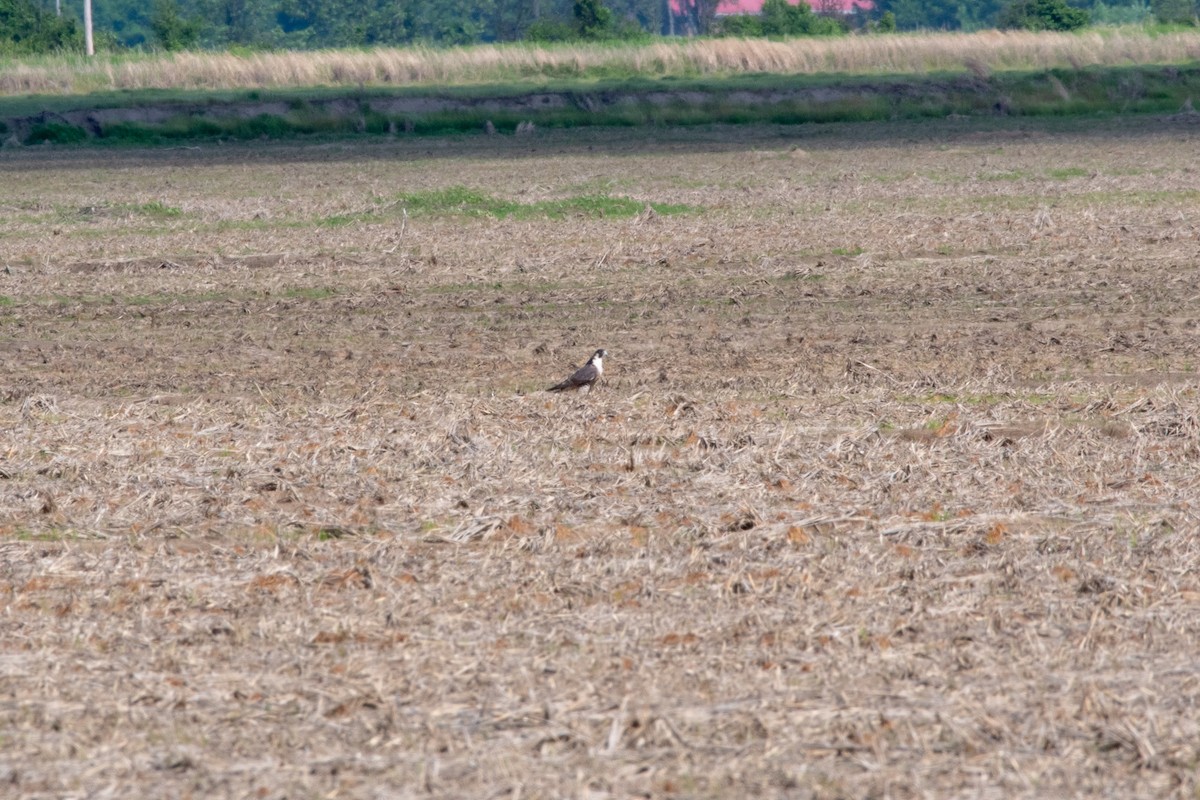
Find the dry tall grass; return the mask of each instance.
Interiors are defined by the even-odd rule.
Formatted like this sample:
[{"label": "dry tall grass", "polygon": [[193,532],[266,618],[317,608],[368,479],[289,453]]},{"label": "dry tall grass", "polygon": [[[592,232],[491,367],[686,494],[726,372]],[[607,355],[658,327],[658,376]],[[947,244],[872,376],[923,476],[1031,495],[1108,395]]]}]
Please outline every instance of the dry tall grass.
[{"label": "dry tall grass", "polygon": [[780,41],[732,39],[660,41],[645,45],[584,45],[541,47],[518,45],[489,45],[442,50],[426,48],[255,53],[246,55],[198,52],[143,56],[58,57],[6,62],[0,76],[0,93],[64,93],[141,89],[226,89],[321,86],[414,86],[538,80],[588,74],[715,75],[763,72],[785,74],[850,73],[923,73],[939,71],[981,71],[1156,63],[1180,63],[1200,59],[1200,34],[1181,32],[1152,37],[1138,28],[1093,30],[1080,34],[986,31],[972,34],[936,33]]}]

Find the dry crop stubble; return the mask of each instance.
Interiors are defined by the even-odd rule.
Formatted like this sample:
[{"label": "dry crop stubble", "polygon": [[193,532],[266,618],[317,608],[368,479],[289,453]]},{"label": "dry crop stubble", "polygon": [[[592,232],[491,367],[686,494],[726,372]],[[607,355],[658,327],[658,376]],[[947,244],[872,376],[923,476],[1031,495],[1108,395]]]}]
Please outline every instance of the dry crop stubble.
[{"label": "dry crop stubble", "polygon": [[[542,134],[533,145],[491,140],[323,146],[269,144],[172,152],[4,153],[4,272],[0,277],[5,443],[0,459],[1,776],[16,794],[248,795],[797,796],[1127,796],[1195,793],[1197,602],[1196,195],[1190,175],[1195,129],[1185,120],[1156,120],[1156,132],[1119,122],[1094,131],[966,126],[691,131],[654,146],[633,133]],[[525,203],[600,192],[699,207],[692,214],[552,219],[399,214],[390,197],[462,185]],[[599,346],[611,351],[603,386],[584,399],[541,392]]]}]

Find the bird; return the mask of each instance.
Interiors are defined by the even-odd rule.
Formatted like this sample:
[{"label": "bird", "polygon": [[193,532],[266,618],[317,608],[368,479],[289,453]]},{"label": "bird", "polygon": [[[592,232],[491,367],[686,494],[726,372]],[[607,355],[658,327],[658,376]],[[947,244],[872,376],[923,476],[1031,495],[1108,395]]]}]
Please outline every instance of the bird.
[{"label": "bird", "polygon": [[603,360],[607,355],[607,350],[598,348],[593,354],[585,365],[576,371],[572,375],[561,382],[546,390],[550,392],[577,391],[588,393],[592,387],[603,374]]}]

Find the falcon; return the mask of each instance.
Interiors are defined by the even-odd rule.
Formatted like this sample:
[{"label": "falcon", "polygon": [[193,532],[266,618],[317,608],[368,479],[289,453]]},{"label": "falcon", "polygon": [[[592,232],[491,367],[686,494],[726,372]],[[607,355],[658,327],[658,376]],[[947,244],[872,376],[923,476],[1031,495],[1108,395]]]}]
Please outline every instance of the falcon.
[{"label": "falcon", "polygon": [[603,374],[603,360],[607,355],[606,350],[598,348],[585,365],[574,372],[571,376],[546,390],[551,392],[572,391],[577,390],[586,394]]}]

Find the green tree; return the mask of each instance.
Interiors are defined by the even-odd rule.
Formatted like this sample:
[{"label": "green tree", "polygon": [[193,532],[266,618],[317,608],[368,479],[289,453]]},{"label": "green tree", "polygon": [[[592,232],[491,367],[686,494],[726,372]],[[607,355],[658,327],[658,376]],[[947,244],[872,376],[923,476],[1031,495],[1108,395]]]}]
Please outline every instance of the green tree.
[{"label": "green tree", "polygon": [[832,17],[815,14],[806,0],[799,0],[793,5],[787,0],[765,0],[762,8],[763,30],[767,36],[837,35],[846,31],[841,23]]},{"label": "green tree", "polygon": [[601,0],[571,0],[569,14],[563,15],[558,9],[533,20],[525,30],[525,38],[530,41],[543,42],[623,40],[637,39],[646,36],[648,25],[662,25],[658,15],[657,0],[648,4],[648,0],[616,0],[620,11],[616,11]]},{"label": "green tree", "polygon": [[1087,11],[1069,6],[1064,0],[1015,0],[1001,12],[999,21],[1000,27],[1014,29],[1061,31],[1075,30],[1086,26],[1090,21],[1090,16]]},{"label": "green tree", "polygon": [[194,18],[184,18],[175,0],[155,0],[150,21],[150,28],[153,34],[155,43],[165,51],[174,51],[195,48],[199,42],[203,25],[201,20]]},{"label": "green tree", "polygon": [[716,27],[716,32],[722,36],[749,38],[760,37],[764,35],[762,20],[760,15],[742,14],[728,16],[722,19]]},{"label": "green tree", "polygon": [[299,48],[346,47],[401,44],[410,40],[412,36],[404,7],[390,0],[357,0],[352,8],[346,0],[282,0],[274,19],[284,46]]},{"label": "green tree", "polygon": [[0,0],[0,53],[13,54],[30,54],[72,49],[82,49],[82,33],[72,17],[58,17],[35,6],[31,0]]},{"label": "green tree", "polygon": [[966,31],[977,31],[983,29],[996,27],[1004,8],[1002,0],[973,0],[969,2],[963,1],[957,7],[956,15],[960,29]]},{"label": "green tree", "polygon": [[532,42],[545,43],[573,41],[578,39],[577,29],[563,19],[553,18],[543,18],[536,20],[528,27],[524,38]]},{"label": "green tree", "polygon": [[719,0],[679,0],[678,5],[681,13],[677,15],[674,28],[676,33],[690,35],[701,35],[709,33],[714,26]]},{"label": "green tree", "polygon": [[1151,8],[1156,19],[1160,22],[1166,24],[1195,24],[1197,17],[1197,7],[1196,0],[1151,0]]},{"label": "green tree", "polygon": [[[764,0],[761,10],[760,18],[763,34],[769,36],[784,36],[796,33],[796,29],[801,12],[799,7],[790,5],[786,0]],[[812,15],[811,8],[806,3],[802,3],[805,11]]]},{"label": "green tree", "polygon": [[833,18],[816,14],[805,0],[799,0],[793,5],[787,0],[764,0],[760,15],[733,15],[722,19],[718,26],[720,35],[749,37],[756,36],[784,37],[795,36],[834,35],[844,33],[846,29],[841,22]]},{"label": "green tree", "polygon": [[531,3],[526,0],[494,0],[486,37],[496,41],[512,41],[522,39],[537,19],[536,12],[538,12],[537,3]]},{"label": "green tree", "polygon": [[106,0],[102,2],[93,2],[93,14],[94,30],[98,37],[101,32],[108,31],[122,47],[136,47],[151,43],[154,35],[151,29],[151,19],[152,9],[142,0]]},{"label": "green tree", "polygon": [[661,0],[607,0],[607,4],[612,10],[616,23],[618,34],[622,38],[628,38],[631,34],[644,35],[648,33],[661,33],[665,18],[664,13],[666,6]]},{"label": "green tree", "polygon": [[951,30],[960,28],[957,4],[948,0],[880,0],[877,6],[881,13],[892,12],[899,30],[938,29]]},{"label": "green tree", "polygon": [[1130,3],[1124,4],[1118,2],[1106,3],[1101,0],[1096,0],[1091,9],[1092,23],[1096,25],[1141,25],[1153,20],[1155,16],[1148,0],[1134,0]]},{"label": "green tree", "polygon": [[573,8],[573,15],[578,33],[580,38],[586,40],[600,40],[614,38],[615,31],[612,11],[600,0],[575,0]]},{"label": "green tree", "polygon": [[193,0],[195,8],[187,9],[208,22],[203,39],[205,44],[219,47],[231,44],[249,46],[270,46],[278,44],[279,28],[274,24],[278,6],[259,0]]},{"label": "green tree", "polygon": [[415,38],[445,44],[458,45],[481,41],[484,37],[493,4],[488,0],[422,0],[411,5],[412,30]]}]

